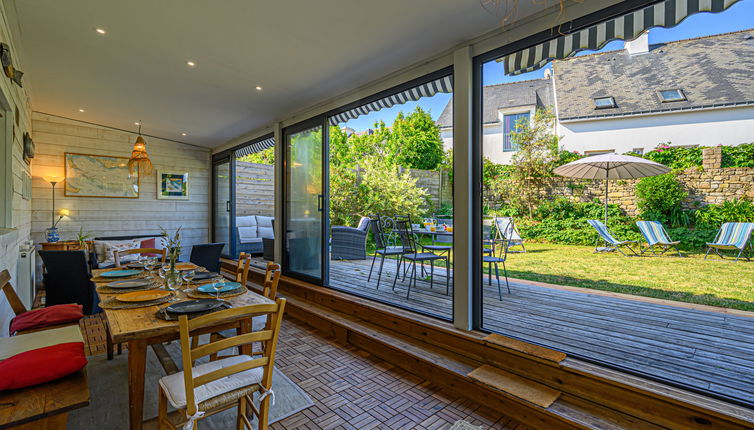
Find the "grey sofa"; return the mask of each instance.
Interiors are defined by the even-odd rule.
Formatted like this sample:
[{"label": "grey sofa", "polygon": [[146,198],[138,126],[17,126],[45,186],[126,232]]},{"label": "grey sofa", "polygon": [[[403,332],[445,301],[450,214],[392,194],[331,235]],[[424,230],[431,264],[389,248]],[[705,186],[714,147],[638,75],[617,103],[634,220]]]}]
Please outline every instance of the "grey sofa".
[{"label": "grey sofa", "polygon": [[274,239],[274,217],[255,215],[236,216],[236,228],[237,232],[236,239],[236,252],[245,252],[251,254],[263,254],[263,238]]}]

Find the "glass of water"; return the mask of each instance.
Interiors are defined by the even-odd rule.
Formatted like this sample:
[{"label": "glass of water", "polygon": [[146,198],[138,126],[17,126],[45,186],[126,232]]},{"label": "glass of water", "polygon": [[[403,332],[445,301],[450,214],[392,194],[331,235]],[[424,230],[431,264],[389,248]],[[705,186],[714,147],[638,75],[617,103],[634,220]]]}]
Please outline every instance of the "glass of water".
[{"label": "glass of water", "polygon": [[194,278],[196,274],[194,270],[186,270],[181,273],[181,276],[183,280],[187,282],[187,287],[191,287],[191,282]]}]

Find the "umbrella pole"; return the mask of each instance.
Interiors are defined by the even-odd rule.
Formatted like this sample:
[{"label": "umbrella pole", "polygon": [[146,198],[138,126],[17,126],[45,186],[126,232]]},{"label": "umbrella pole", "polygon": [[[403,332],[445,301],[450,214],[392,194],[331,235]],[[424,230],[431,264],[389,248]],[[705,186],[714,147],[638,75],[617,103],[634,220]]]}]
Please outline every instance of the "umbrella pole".
[{"label": "umbrella pole", "polygon": [[605,226],[607,226],[608,220],[608,195],[609,181],[607,178],[606,180],[605,189],[606,187],[605,193],[604,214]]}]

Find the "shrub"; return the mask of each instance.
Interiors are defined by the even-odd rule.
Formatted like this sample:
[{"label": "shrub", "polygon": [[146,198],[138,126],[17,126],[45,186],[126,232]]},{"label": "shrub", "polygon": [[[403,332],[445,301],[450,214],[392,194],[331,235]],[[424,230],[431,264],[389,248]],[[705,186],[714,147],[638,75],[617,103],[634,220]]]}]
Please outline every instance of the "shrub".
[{"label": "shrub", "polygon": [[655,149],[644,154],[643,157],[650,160],[663,164],[673,169],[685,169],[691,167],[702,165],[702,147],[677,147],[670,146],[670,142],[658,145]]},{"label": "shrub", "polygon": [[754,222],[754,203],[746,200],[733,199],[719,204],[712,204],[704,207],[698,210],[695,215],[696,221],[696,226],[699,228],[717,229],[725,222]]},{"label": "shrub", "polygon": [[330,186],[330,215],[332,225],[345,225],[354,226],[361,216],[380,214],[392,216],[396,214],[409,215],[416,220],[425,214],[422,208],[427,200],[427,193],[425,189],[416,185],[417,180],[410,176],[409,172],[398,173],[398,167],[377,156],[373,156],[363,160],[361,166],[363,170],[359,173],[351,169],[340,167],[331,169]]},{"label": "shrub", "polygon": [[736,146],[722,146],[721,150],[722,152],[722,163],[721,167],[754,167],[754,143],[747,144],[743,144]]},{"label": "shrub", "polygon": [[672,173],[661,175],[642,178],[636,185],[637,206],[645,219],[652,219],[664,222],[667,222],[670,218],[671,213],[688,195],[679,181]]}]

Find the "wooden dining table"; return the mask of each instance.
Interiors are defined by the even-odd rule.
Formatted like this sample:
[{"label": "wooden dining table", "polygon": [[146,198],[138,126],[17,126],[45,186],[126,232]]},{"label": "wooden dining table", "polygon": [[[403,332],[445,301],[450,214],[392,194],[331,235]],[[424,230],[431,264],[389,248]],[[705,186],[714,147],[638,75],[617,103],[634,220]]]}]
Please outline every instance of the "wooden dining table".
[{"label": "wooden dining table", "polygon": [[[141,429],[143,421],[145,376],[147,347],[151,345],[160,345],[165,342],[179,339],[179,326],[177,321],[168,321],[160,319],[156,316],[159,309],[175,302],[157,305],[126,309],[103,309],[113,343],[128,343],[128,382],[129,404],[129,429]],[[234,307],[258,304],[271,304],[275,302],[250,290],[243,294],[223,299]],[[229,328],[235,328],[241,333],[247,333],[251,331],[250,324],[226,323],[222,325],[206,329],[203,333],[217,332]],[[101,269],[93,271],[95,285],[102,286],[117,279],[104,280],[99,276],[103,273],[117,269]],[[182,289],[175,292],[179,301],[190,300]],[[102,293],[97,291],[101,301],[112,298],[119,294]]]}]

